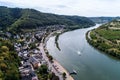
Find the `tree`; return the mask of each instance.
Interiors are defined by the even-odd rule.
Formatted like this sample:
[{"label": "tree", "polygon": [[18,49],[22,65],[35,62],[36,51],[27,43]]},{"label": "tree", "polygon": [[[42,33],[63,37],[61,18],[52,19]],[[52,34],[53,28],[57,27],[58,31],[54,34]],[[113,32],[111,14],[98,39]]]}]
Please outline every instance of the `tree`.
[{"label": "tree", "polygon": [[5,52],[9,51],[9,48],[6,46],[2,46],[1,49],[4,53]]},{"label": "tree", "polygon": [[49,60],[52,61],[53,59],[53,58],[50,54],[49,56]]},{"label": "tree", "polygon": [[2,80],[2,78],[3,74],[1,70],[0,71],[0,80]]},{"label": "tree", "polygon": [[29,44],[30,49],[32,49],[36,48],[36,47],[35,43],[30,43],[32,44]]},{"label": "tree", "polygon": [[7,72],[5,76],[5,80],[20,80],[18,73],[15,72],[17,71],[12,70],[14,71],[11,71]]},{"label": "tree", "polygon": [[0,64],[0,68],[2,71],[6,71],[7,67],[8,66],[4,63],[2,63]]},{"label": "tree", "polygon": [[65,72],[62,74],[64,79],[66,78],[66,73]]},{"label": "tree", "polygon": [[39,73],[42,74],[47,74],[48,72],[47,73],[48,69],[47,65],[41,65],[41,67],[39,69]]},{"label": "tree", "polygon": [[60,80],[58,76],[55,75],[55,73],[51,73],[49,76],[50,80]]}]

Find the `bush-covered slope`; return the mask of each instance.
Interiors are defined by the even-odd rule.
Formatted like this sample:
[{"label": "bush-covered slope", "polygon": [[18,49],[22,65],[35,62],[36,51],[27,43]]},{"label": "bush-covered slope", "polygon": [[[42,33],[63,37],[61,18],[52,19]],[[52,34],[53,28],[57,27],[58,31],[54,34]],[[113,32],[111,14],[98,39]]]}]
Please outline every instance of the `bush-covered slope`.
[{"label": "bush-covered slope", "polygon": [[108,54],[109,54],[120,59],[120,20],[115,20],[113,21],[103,25],[100,27],[91,31],[90,34],[91,39],[87,38],[89,43],[92,44],[92,45],[100,50],[101,50],[107,53]]},{"label": "bush-covered slope", "polygon": [[10,40],[2,40],[0,37],[0,80],[20,80],[19,72],[18,71],[18,67],[20,62],[20,58],[19,60],[17,53],[15,52],[14,47]]},{"label": "bush-covered slope", "polygon": [[51,25],[59,25],[57,24],[64,25],[72,26],[75,25],[80,25],[78,26],[82,27],[80,26],[85,27],[93,26],[94,24],[94,22],[93,22],[89,19],[85,17],[75,16],[69,16],[59,15],[47,13],[43,13],[35,10],[33,9],[27,9],[13,8],[9,8],[1,6],[0,9],[0,27],[4,29],[8,28],[6,29],[10,30],[23,29],[23,28],[25,29],[34,28],[42,26]]}]

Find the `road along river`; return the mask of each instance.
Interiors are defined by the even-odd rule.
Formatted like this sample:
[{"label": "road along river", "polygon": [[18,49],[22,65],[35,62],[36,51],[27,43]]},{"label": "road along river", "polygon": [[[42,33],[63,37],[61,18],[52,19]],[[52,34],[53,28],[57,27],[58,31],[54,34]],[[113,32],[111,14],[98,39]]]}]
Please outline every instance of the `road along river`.
[{"label": "road along river", "polygon": [[120,60],[118,60],[112,57],[107,55],[100,51],[94,48],[86,41],[86,36],[85,38],[86,32],[90,30],[98,27],[100,25],[96,25],[96,26],[88,28],[80,29],[68,32],[65,33],[59,36],[59,41],[58,39],[59,46],[61,50],[59,51],[56,47],[55,40],[55,36],[51,37],[48,41],[47,44],[47,48],[49,52],[64,68],[70,72],[74,71],[73,70],[73,69],[77,71],[77,75],[73,75],[74,79],[77,80],[120,80]]}]

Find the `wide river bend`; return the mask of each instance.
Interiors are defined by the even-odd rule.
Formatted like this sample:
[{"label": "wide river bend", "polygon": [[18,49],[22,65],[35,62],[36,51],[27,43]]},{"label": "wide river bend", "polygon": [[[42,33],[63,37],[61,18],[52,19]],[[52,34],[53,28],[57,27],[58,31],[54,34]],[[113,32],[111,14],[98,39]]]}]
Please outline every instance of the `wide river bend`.
[{"label": "wide river bend", "polygon": [[86,41],[86,37],[85,36],[86,32],[90,30],[98,27],[99,25],[98,23],[96,26],[88,28],[80,29],[64,33],[65,34],[60,35],[58,42],[61,50],[60,52],[56,47],[55,42],[55,36],[51,37],[48,41],[47,44],[47,48],[50,54],[66,69],[67,69],[70,73],[73,69],[77,71],[77,75],[73,75],[74,79],[77,80],[120,80],[120,60],[118,60],[110,56],[109,56],[102,52],[94,48]]}]

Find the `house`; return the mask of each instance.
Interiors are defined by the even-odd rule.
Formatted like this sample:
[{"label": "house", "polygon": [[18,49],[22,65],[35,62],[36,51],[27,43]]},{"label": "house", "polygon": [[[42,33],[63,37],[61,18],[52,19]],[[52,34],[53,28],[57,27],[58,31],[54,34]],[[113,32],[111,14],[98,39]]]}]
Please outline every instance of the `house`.
[{"label": "house", "polygon": [[23,65],[24,68],[32,69],[31,64],[27,61],[28,62],[24,62]]},{"label": "house", "polygon": [[19,69],[21,77],[26,76],[28,76],[30,71],[30,69],[22,67],[19,67]]},{"label": "house", "polygon": [[41,64],[46,65],[48,65],[47,61],[43,60],[41,63]]},{"label": "house", "polygon": [[38,60],[42,60],[43,56],[38,54],[35,54],[34,57]]},{"label": "house", "polygon": [[22,57],[23,53],[22,52],[18,52],[18,56],[21,57]]},{"label": "house", "polygon": [[30,71],[31,80],[38,80],[38,78],[34,71]]},{"label": "house", "polygon": [[21,73],[21,77],[22,79],[20,80],[38,80],[37,76],[34,71],[30,70],[28,71],[24,72],[26,71],[22,72]]},{"label": "house", "polygon": [[36,48],[34,51],[35,54],[38,54],[39,52]]},{"label": "house", "polygon": [[40,67],[41,65],[39,61],[34,57],[30,57],[29,60],[31,64],[32,64],[35,69]]},{"label": "house", "polygon": [[25,61],[26,61],[30,58],[28,56],[24,56],[22,53],[21,58]]},{"label": "house", "polygon": [[33,77],[32,76],[32,80],[38,80],[37,76]]}]

